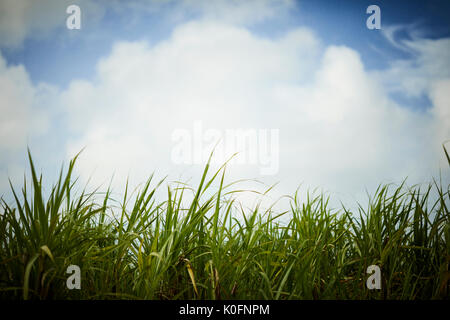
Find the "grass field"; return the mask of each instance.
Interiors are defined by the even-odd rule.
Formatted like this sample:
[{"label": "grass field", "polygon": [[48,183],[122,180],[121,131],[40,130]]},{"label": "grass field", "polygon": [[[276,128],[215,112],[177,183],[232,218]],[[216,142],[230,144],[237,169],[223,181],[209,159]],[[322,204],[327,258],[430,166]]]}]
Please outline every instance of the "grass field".
[{"label": "grass field", "polygon": [[[75,192],[76,179],[71,176],[77,158],[61,174],[48,197],[44,197],[42,178],[35,171],[31,155],[29,159],[32,181],[25,182],[22,192],[11,189],[17,203],[9,205],[3,200],[0,218],[0,298],[5,299],[450,299],[450,239],[449,188],[434,180],[427,188],[400,186],[382,186],[370,197],[369,206],[352,211],[343,207],[339,210],[329,210],[327,196],[314,194],[302,199],[297,193],[292,196],[290,211],[282,213],[264,211],[257,206],[251,210],[244,209],[233,200],[233,185],[224,185],[224,169],[211,173],[206,165],[200,184],[194,190],[184,185],[168,187],[165,202],[155,199],[155,190],[166,185],[150,179],[132,198],[127,191],[118,205],[109,194]],[[381,269],[382,289],[369,291],[366,286],[368,265],[378,265]],[[81,289],[69,290],[66,285],[68,265],[79,265],[81,272]],[[185,199],[188,192],[194,192],[193,200],[187,205]],[[289,215],[288,223],[280,223],[280,215]]]}]

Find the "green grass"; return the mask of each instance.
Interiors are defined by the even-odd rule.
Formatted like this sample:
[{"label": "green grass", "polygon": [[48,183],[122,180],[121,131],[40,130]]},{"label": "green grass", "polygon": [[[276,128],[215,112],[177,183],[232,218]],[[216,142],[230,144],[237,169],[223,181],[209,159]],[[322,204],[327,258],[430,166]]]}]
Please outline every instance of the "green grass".
[{"label": "green grass", "polygon": [[[127,191],[118,206],[108,190],[105,195],[100,193],[75,192],[76,180],[71,176],[77,158],[71,161],[67,170],[61,173],[49,196],[44,197],[42,178],[36,172],[30,154],[31,182],[29,191],[25,180],[21,194],[11,187],[15,202],[14,206],[2,201],[0,220],[0,298],[5,299],[448,299],[450,295],[450,238],[449,189],[435,181],[426,188],[399,186],[380,186],[366,207],[353,211],[343,207],[339,210],[329,210],[328,198],[321,194],[310,194],[304,199],[297,193],[292,196],[290,210],[279,213],[259,208],[243,209],[234,199],[234,184],[224,185],[225,167],[211,174],[207,164],[200,183],[195,190],[183,184],[168,186],[165,201],[157,201],[154,192],[164,184],[149,179],[133,198]],[[366,289],[367,267],[373,264],[380,266],[382,274],[382,290]],[[73,263],[81,268],[81,290],[69,290],[66,286],[66,268]],[[186,206],[186,195],[194,191],[193,200]],[[289,217],[288,223],[281,223],[281,215]]]}]

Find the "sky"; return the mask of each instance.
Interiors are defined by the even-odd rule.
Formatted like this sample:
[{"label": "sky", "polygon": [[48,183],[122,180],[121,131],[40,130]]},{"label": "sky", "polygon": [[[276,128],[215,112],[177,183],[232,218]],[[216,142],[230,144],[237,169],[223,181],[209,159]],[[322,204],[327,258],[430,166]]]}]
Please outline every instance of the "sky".
[{"label": "sky", "polygon": [[[28,167],[26,153],[29,146],[36,165],[48,186],[56,180],[60,167],[82,150],[75,171],[81,185],[106,189],[110,184],[119,196],[128,178],[131,187],[143,183],[153,173],[159,178],[168,177],[167,181],[186,181],[196,186],[209,153],[218,142],[212,169],[216,169],[234,153],[239,153],[227,167],[227,181],[246,179],[240,187],[263,191],[277,182],[266,201],[274,201],[284,195],[292,195],[297,189],[325,191],[338,203],[362,202],[382,183],[400,184],[406,178],[408,185],[429,183],[435,178],[449,184],[450,176],[442,145],[450,136],[450,5],[447,1],[403,1],[183,0],[150,1],[0,0],[0,194],[7,200],[10,196],[9,178],[13,186],[20,187]],[[366,22],[373,12],[365,12],[370,5],[378,5],[380,28],[369,29]],[[80,29],[69,29],[67,23],[74,13],[66,8],[74,3],[80,10]],[[239,199],[249,205],[260,200],[252,193],[244,193]]]}]

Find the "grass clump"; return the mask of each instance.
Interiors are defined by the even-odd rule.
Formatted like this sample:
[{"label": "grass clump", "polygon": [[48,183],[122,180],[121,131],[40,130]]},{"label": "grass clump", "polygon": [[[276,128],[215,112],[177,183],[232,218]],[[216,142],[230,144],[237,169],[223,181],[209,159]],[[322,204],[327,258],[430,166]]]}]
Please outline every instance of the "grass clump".
[{"label": "grass clump", "polygon": [[[166,200],[158,202],[154,194],[163,181],[153,184],[152,176],[132,200],[126,191],[120,206],[114,206],[109,189],[105,194],[83,192],[77,196],[74,191],[76,180],[71,177],[76,158],[70,162],[68,169],[62,173],[46,199],[42,187],[42,176],[37,176],[30,154],[31,190],[27,190],[26,180],[20,195],[11,187],[15,202],[14,206],[2,201],[0,220],[0,298],[5,299],[449,299],[450,240],[449,189],[435,182],[425,189],[387,186],[380,186],[366,208],[330,210],[325,195],[309,194],[302,200],[297,192],[291,198],[290,211],[277,213],[271,209],[263,210],[258,206],[247,211],[234,200],[233,184],[224,186],[225,166],[210,177],[208,164],[191,202],[186,206],[186,193],[191,191],[187,185],[168,186]],[[374,263],[382,269],[382,290],[368,290],[366,286],[366,268]],[[79,265],[81,272],[81,290],[69,290],[66,285],[68,265]],[[283,223],[278,218],[289,214],[289,223]],[[217,179],[217,190],[210,190]],[[437,200],[431,201],[431,194],[437,195]]]}]

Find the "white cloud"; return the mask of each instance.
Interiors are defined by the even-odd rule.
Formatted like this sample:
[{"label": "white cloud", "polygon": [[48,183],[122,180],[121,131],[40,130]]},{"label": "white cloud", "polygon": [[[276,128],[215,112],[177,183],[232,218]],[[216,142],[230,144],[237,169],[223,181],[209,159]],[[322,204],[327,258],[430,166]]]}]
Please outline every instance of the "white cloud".
[{"label": "white cloud", "polygon": [[442,80],[433,82],[430,94],[430,97],[434,107],[431,111],[439,124],[436,127],[436,134],[443,143],[443,139],[448,140],[450,137],[450,79]]},{"label": "white cloud", "polygon": [[383,34],[390,43],[397,48],[414,57],[410,59],[393,61],[388,71],[384,71],[380,72],[379,76],[385,87],[391,92],[400,92],[409,97],[418,97],[429,94],[434,82],[450,78],[450,68],[449,64],[450,58],[450,38],[432,39],[428,39],[420,37],[420,32],[413,29],[408,28],[409,34],[411,39],[396,39],[395,34],[407,28],[404,26],[394,26],[383,29]]},{"label": "white cloud", "polygon": [[[324,47],[310,29],[299,28],[278,39],[267,39],[256,36],[244,28],[221,23],[198,21],[179,26],[170,38],[152,47],[144,42],[124,42],[116,44],[110,55],[99,62],[96,82],[74,81],[63,95],[63,103],[67,106],[73,131],[79,136],[67,146],[69,154],[74,155],[82,146],[87,146],[80,160],[79,171],[83,177],[92,176],[93,185],[108,181],[114,171],[118,185],[122,185],[128,173],[141,183],[150,172],[168,173],[175,178],[186,170],[185,176],[196,176],[200,169],[175,166],[170,162],[171,134],[176,128],[191,129],[195,120],[202,120],[205,126],[219,130],[242,128],[280,129],[280,172],[277,176],[263,178],[266,183],[281,181],[279,193],[291,193],[302,181],[307,186],[318,186],[343,196],[353,195],[359,200],[364,199],[364,187],[372,188],[383,182],[399,182],[408,175],[410,183],[428,181],[438,168],[437,159],[441,158],[440,146],[449,126],[446,104],[448,100],[447,82],[439,82],[430,93],[434,106],[430,112],[413,111],[397,104],[388,97],[389,90],[375,73],[367,72],[357,52],[347,47]],[[257,168],[250,166],[234,166],[230,173],[230,178],[250,178],[259,176]],[[425,51],[415,60],[418,70],[429,70],[430,54],[441,64],[444,56],[436,56],[434,51]],[[439,75],[430,72],[428,80],[441,79]],[[440,47],[444,40],[435,40],[429,44]],[[391,68],[385,74],[393,74]]]},{"label": "white cloud", "polygon": [[41,104],[43,98],[48,94],[50,99],[54,99],[55,95],[52,88],[45,84],[41,84],[36,86],[31,83],[29,76],[23,65],[10,65],[9,67],[0,52],[0,116],[0,163],[0,195],[9,188],[8,178],[17,180],[24,172],[22,164],[25,153],[26,147],[29,142],[31,137],[39,136],[45,133],[49,126],[48,114],[45,105]]},{"label": "white cloud", "polygon": [[23,65],[7,66],[6,61],[0,53],[0,114],[5,115],[0,118],[0,150],[7,151],[14,151],[22,147],[26,142],[26,137],[31,133],[42,133],[46,128],[48,124],[45,116],[41,111],[39,107],[33,109],[33,104],[35,104],[39,94],[46,90],[46,86],[41,86],[35,87],[31,82],[28,74]]}]

